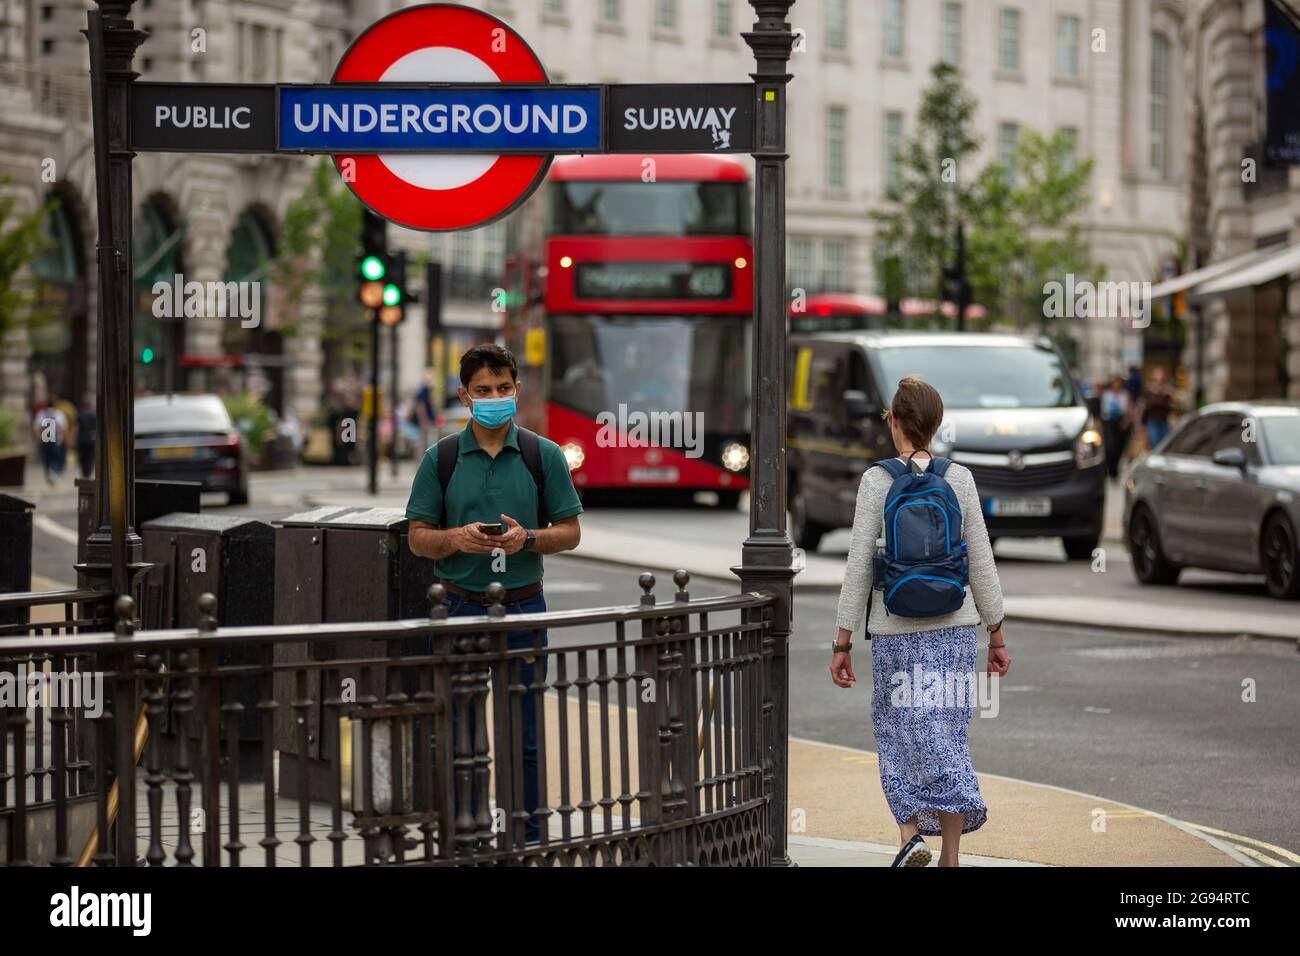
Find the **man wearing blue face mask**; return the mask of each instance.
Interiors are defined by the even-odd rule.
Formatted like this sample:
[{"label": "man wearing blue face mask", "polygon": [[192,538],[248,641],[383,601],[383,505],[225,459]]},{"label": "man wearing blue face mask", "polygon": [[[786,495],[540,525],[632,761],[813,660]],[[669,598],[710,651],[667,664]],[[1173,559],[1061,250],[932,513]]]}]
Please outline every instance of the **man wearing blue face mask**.
[{"label": "man wearing blue face mask", "polygon": [[[409,546],[414,554],[434,559],[436,572],[447,591],[450,616],[484,615],[490,601],[484,592],[493,581],[505,586],[507,614],[545,612],[542,555],[574,550],[580,539],[579,515],[583,510],[559,445],[514,424],[519,389],[517,363],[511,352],[492,343],[473,347],[461,358],[459,398],[473,413],[464,431],[444,438],[426,451],[414,481],[406,513],[410,521]],[[527,695],[522,702],[522,741],[525,808],[531,813],[539,806],[535,698]],[[517,681],[526,687],[546,678],[547,656],[542,654],[522,660]],[[536,647],[533,630],[510,631],[507,638],[510,648]],[[525,838],[536,841],[540,822],[530,816]],[[540,633],[541,646],[546,647],[546,631]]]}]

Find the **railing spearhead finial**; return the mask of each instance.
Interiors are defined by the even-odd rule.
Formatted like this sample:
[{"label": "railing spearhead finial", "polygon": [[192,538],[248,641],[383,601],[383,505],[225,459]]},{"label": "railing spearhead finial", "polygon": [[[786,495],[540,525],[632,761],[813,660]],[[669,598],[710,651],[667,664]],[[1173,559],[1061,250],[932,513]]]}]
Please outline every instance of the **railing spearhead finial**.
[{"label": "railing spearhead finial", "polygon": [[197,625],[198,630],[204,632],[214,632],[217,628],[216,612],[218,604],[216,596],[209,592],[204,592],[198,598],[196,603],[200,614]]},{"label": "railing spearhead finial", "polygon": [[488,609],[488,616],[495,618],[505,617],[506,613],[504,602],[506,594],[506,588],[499,582],[492,582],[487,588],[485,593],[492,602]]},{"label": "railing spearhead finial", "polygon": [[115,600],[114,611],[117,618],[114,629],[117,636],[131,636],[135,631],[135,625],[136,605],[134,599],[128,595],[121,595]]},{"label": "railing spearhead finial", "polygon": [[448,616],[448,610],[445,603],[446,599],[446,589],[441,583],[435,583],[429,587],[426,593],[426,597],[430,605],[430,618],[436,620],[445,620]]}]

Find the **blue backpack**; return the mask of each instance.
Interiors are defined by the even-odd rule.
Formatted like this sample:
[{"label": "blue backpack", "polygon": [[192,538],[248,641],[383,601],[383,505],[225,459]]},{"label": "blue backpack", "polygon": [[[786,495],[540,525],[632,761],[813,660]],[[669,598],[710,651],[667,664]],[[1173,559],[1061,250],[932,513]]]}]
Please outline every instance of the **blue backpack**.
[{"label": "blue backpack", "polygon": [[883,512],[882,547],[876,548],[873,589],[881,589],[886,612],[906,617],[923,618],[949,614],[962,607],[970,574],[966,545],[962,538],[962,513],[953,490],[944,477],[951,462],[942,456],[933,458],[928,469],[914,472],[910,456],[906,464],[895,458],[873,462],[872,467],[883,467],[893,478]]}]

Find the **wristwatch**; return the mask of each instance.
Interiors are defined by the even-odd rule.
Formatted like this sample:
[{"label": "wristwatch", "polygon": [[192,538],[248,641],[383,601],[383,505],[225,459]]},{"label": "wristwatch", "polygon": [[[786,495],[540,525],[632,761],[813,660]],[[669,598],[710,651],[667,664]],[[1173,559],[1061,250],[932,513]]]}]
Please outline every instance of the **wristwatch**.
[{"label": "wristwatch", "polygon": [[839,644],[836,639],[832,640],[831,648],[833,653],[847,653],[851,651],[852,646],[852,642],[842,645]]},{"label": "wristwatch", "polygon": [[535,543],[536,537],[534,530],[530,529],[526,529],[526,538],[521,550],[527,551],[533,549]]}]

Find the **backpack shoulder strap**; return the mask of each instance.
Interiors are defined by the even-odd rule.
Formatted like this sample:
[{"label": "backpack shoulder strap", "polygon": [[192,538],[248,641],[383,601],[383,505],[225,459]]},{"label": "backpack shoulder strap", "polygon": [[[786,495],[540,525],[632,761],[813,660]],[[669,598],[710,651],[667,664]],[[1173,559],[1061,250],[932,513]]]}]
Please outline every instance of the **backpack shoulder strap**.
[{"label": "backpack shoulder strap", "polygon": [[941,478],[945,478],[947,472],[949,467],[952,463],[950,459],[943,457],[935,457],[929,466],[932,473]]},{"label": "backpack shoulder strap", "polygon": [[440,438],[435,447],[438,480],[442,494],[441,498],[442,504],[439,527],[445,529],[446,503],[446,496],[450,480],[458,462],[458,453],[460,433],[454,433]]},{"label": "backpack shoulder strap", "polygon": [[539,435],[529,430],[519,426],[517,436],[521,455],[536,485],[538,496],[538,519],[539,527],[548,527],[550,523],[545,504],[545,484]]},{"label": "backpack shoulder strap", "polygon": [[909,466],[902,463],[896,458],[889,458],[887,459],[879,459],[873,462],[869,467],[881,467],[895,480],[911,471]]}]

